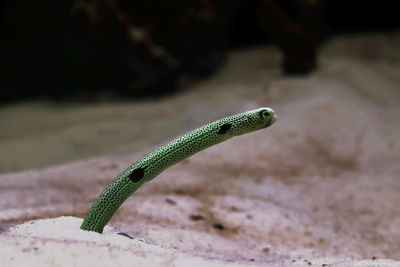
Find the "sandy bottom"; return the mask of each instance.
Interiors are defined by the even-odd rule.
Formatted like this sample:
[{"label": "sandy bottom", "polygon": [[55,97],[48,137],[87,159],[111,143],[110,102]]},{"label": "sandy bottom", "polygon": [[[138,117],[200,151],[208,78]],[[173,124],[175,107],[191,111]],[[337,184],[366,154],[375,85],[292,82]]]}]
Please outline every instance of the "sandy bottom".
[{"label": "sandy bottom", "polygon": [[[155,102],[127,102],[56,108],[54,104],[36,103],[7,107],[0,110],[0,119],[6,126],[1,138],[3,170],[8,166],[17,170],[26,165],[31,168],[96,155],[114,154],[50,167],[0,175],[0,258],[3,266],[95,266],[253,266],[400,266],[400,96],[400,34],[336,38],[321,51],[320,70],[307,77],[283,78],[278,71],[280,56],[274,48],[264,47],[233,52],[226,67],[209,80],[199,83],[190,90]],[[162,173],[159,177],[144,186],[126,201],[114,216],[102,235],[79,230],[82,219],[97,196],[111,180],[134,161],[161,144],[186,131],[218,118],[261,106],[271,106],[280,118],[271,128],[235,138],[199,153]],[[129,233],[134,239],[119,235],[120,231]]]}]

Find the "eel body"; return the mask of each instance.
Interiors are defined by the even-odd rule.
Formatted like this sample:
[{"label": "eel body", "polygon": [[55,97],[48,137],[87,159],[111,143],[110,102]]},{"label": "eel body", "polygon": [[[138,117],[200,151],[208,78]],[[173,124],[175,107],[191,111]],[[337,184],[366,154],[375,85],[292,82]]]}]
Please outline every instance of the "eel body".
[{"label": "eel body", "polygon": [[268,127],[276,121],[277,117],[272,109],[264,107],[227,117],[204,125],[162,146],[156,150],[146,155],[122,172],[115,180],[110,183],[98,197],[90,209],[81,226],[81,229],[100,233],[116,211],[128,197],[134,193],[142,184],[151,180],[157,176],[165,169],[204,149],[222,142],[230,138]]}]

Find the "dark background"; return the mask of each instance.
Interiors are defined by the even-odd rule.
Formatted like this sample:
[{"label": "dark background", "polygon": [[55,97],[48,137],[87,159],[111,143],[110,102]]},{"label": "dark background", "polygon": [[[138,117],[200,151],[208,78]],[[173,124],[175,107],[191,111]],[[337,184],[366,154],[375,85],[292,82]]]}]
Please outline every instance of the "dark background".
[{"label": "dark background", "polygon": [[381,1],[275,0],[217,0],[134,1],[120,0],[31,1],[20,0],[0,2],[0,102],[7,102],[30,98],[47,97],[60,100],[80,99],[95,100],[104,97],[151,97],[164,95],[185,88],[192,82],[212,74],[224,63],[226,52],[234,48],[273,43],[277,44],[283,53],[282,72],[288,75],[305,75],[318,68],[318,50],[324,42],[334,35],[372,32],[393,31],[400,28],[400,1]]}]

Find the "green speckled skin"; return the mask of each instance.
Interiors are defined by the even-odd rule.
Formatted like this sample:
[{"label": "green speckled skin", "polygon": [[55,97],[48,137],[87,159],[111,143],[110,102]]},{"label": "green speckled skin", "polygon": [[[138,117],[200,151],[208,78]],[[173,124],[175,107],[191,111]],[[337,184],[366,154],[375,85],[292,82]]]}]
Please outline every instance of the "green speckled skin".
[{"label": "green speckled skin", "polygon": [[261,108],[227,117],[205,125],[194,130],[170,142],[145,156],[133,164],[119,175],[99,196],[89,211],[82,224],[80,229],[102,233],[103,229],[115,212],[129,196],[133,194],[142,184],[151,180],[161,173],[165,169],[204,149],[222,142],[233,137],[265,128],[273,124],[277,118],[273,110],[269,108]]}]

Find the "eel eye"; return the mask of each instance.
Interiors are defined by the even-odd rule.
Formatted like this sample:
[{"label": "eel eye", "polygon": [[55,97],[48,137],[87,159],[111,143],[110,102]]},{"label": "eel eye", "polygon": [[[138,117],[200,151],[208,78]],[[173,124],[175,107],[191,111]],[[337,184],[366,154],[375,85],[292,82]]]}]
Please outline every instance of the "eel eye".
[{"label": "eel eye", "polygon": [[262,118],[266,118],[264,119],[268,118],[269,115],[270,117],[270,112],[266,110],[262,111],[261,114]]}]

